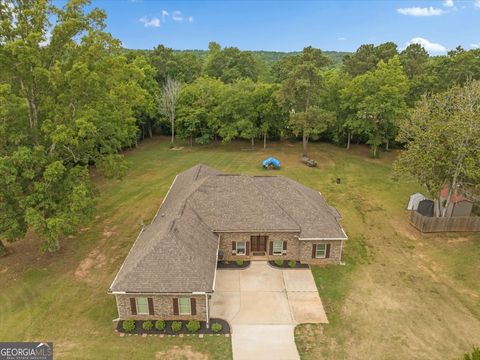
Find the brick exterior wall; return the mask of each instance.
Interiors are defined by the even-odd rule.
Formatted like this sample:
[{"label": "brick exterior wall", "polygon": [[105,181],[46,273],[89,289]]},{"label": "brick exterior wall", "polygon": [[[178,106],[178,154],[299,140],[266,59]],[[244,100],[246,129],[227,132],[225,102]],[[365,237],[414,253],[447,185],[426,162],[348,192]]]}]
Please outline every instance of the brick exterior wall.
[{"label": "brick exterior wall", "polygon": [[[302,263],[306,263],[314,265],[319,265],[336,264],[340,263],[341,259],[342,251],[342,247],[343,241],[329,241],[299,240],[300,244],[300,259],[299,259]],[[330,254],[329,258],[312,258],[312,250],[313,244],[330,244]]]},{"label": "brick exterior wall", "polygon": [[[266,259],[264,256],[253,256],[251,250],[249,255],[232,255],[232,242],[247,241],[245,242],[250,243],[250,237],[258,235],[264,236],[268,236],[267,242],[266,257],[270,260],[282,259],[287,260],[298,260],[300,255],[300,244],[298,238],[294,237],[298,233],[220,233],[220,237],[219,252],[223,252],[223,260],[233,261],[241,259],[246,260],[252,260],[256,258]],[[287,243],[287,247],[286,254],[278,255],[269,255],[270,242],[275,241],[275,240],[286,241]]]},{"label": "brick exterior wall", "polygon": [[[135,320],[151,320],[155,319],[172,320],[189,320],[194,319],[203,321],[207,321],[206,301],[204,295],[165,295],[117,294],[115,296],[117,304],[119,319],[124,320],[130,319]],[[154,315],[143,315],[145,314],[132,315],[130,301],[131,297],[144,297],[153,299],[154,311]],[[187,297],[196,299],[196,315],[174,315],[173,306],[173,298]]]},{"label": "brick exterior wall", "polygon": [[[250,236],[259,235],[268,236],[267,244],[266,259],[271,260],[281,259],[288,260],[299,260],[303,263],[319,265],[324,264],[337,264],[341,262],[342,245],[343,241],[328,241],[300,240],[296,237],[297,233],[221,233],[220,237],[219,252],[223,252],[223,260],[234,261],[240,259],[246,260],[265,259],[265,257],[259,256],[254,256],[250,250],[250,255],[232,255],[232,242],[245,241],[248,243],[250,242]],[[316,259],[312,258],[312,244],[330,244],[330,258]],[[269,255],[270,242],[275,240],[287,241],[287,252],[283,255]]]}]

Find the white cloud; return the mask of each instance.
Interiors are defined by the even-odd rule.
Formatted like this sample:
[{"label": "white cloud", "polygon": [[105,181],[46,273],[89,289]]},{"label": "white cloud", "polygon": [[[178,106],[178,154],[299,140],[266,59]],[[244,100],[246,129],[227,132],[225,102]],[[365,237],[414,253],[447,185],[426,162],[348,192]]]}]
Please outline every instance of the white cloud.
[{"label": "white cloud", "polygon": [[442,15],[445,11],[439,8],[435,8],[431,6],[429,7],[417,7],[399,8],[398,7],[397,12],[403,15],[412,16],[435,16]]},{"label": "white cloud", "polygon": [[194,20],[193,16],[189,16],[188,19],[188,20],[191,24]]},{"label": "white cloud", "polygon": [[469,45],[471,46],[470,47],[473,49],[479,49],[480,47],[480,43],[473,43]]},{"label": "white cloud", "polygon": [[138,20],[144,24],[144,27],[160,27],[160,25],[161,23],[159,18],[155,17],[149,18],[146,16],[143,17]]},{"label": "white cloud", "polygon": [[169,16],[169,12],[165,10],[162,10],[162,21],[165,22],[165,18]]},{"label": "white cloud", "polygon": [[454,0],[444,0],[443,5],[444,7],[448,7],[450,8],[454,7]]},{"label": "white cloud", "polygon": [[475,0],[475,4],[474,2],[475,7],[476,7],[480,8],[480,0]]},{"label": "white cloud", "polygon": [[340,41],[344,41],[347,39],[344,37],[339,37],[338,40]]},{"label": "white cloud", "polygon": [[431,53],[445,53],[447,50],[443,45],[436,43],[431,42],[428,40],[424,38],[420,37],[415,37],[410,40],[407,44],[407,46],[411,44],[420,44],[427,51]]},{"label": "white cloud", "polygon": [[175,10],[177,11],[174,11],[172,15],[172,19],[175,21],[179,21],[179,22],[183,21],[183,15],[181,11]]}]

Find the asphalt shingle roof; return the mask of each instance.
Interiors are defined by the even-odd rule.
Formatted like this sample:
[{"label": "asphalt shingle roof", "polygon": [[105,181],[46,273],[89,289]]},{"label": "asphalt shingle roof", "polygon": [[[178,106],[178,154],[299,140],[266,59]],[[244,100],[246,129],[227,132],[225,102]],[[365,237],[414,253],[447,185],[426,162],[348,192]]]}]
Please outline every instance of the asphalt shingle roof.
[{"label": "asphalt shingle roof", "polygon": [[252,176],[223,174],[212,168],[200,164],[185,171],[177,176],[152,223],[143,229],[131,249],[110,288],[110,292],[145,293],[175,293],[208,292],[213,291],[218,245],[218,236],[215,232],[241,231],[254,232],[288,231],[297,233],[300,238],[344,238],[345,234],[338,223],[339,215],[335,209],[328,205],[319,193],[283,176]]}]

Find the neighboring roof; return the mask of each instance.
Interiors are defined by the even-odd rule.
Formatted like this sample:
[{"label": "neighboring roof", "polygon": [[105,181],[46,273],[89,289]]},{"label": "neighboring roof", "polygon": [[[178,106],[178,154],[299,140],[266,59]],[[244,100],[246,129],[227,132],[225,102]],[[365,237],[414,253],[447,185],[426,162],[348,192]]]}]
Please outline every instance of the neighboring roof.
[{"label": "neighboring roof", "polygon": [[[451,200],[450,198],[451,203],[455,203],[463,201],[472,201],[468,199],[463,195],[461,194],[454,194],[454,192],[451,196]],[[444,187],[441,191],[440,193],[440,197],[444,199],[447,199],[448,197],[449,188],[448,187]]]},{"label": "neighboring roof", "polygon": [[216,170],[204,165],[197,165],[177,176],[152,223],[141,232],[129,253],[110,288],[112,292],[152,293],[161,292],[177,293],[190,292],[213,292],[218,244],[218,237],[214,232],[234,232],[238,231],[253,232],[296,232],[300,238],[315,239],[346,239],[346,235],[338,223],[340,216],[334,208],[328,205],[319,193],[283,176],[253,176],[221,174]]}]

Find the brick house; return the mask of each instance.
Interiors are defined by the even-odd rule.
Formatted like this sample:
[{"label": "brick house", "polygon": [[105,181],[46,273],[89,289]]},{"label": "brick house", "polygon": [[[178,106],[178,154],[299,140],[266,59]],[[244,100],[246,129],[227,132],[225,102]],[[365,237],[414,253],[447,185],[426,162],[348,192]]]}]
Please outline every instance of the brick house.
[{"label": "brick house", "polygon": [[309,264],[337,264],[341,261],[342,246],[347,237],[339,223],[340,216],[334,208],[328,205],[319,193],[283,176],[253,176],[226,174],[204,165],[197,165],[177,175],[151,224],[142,229],[108,291],[116,297],[119,319],[145,320],[150,319],[180,320],[197,319],[209,322],[209,300],[215,289],[215,274],[218,260],[273,260],[277,259],[296,260]]}]

